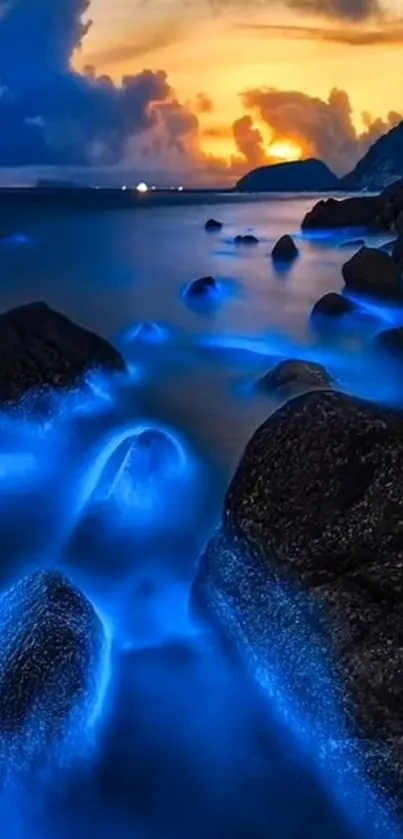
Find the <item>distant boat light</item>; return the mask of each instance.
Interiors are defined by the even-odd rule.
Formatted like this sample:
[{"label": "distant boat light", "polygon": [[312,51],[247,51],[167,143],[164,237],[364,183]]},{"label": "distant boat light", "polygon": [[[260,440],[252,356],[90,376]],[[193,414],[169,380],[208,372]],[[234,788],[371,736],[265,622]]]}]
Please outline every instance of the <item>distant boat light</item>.
[{"label": "distant boat light", "polygon": [[141,193],[145,193],[148,191],[148,187],[146,183],[145,182],[141,182],[136,186],[136,190]]},{"label": "distant boat light", "polygon": [[183,186],[181,185],[179,186],[178,187],[178,191],[183,191]]}]

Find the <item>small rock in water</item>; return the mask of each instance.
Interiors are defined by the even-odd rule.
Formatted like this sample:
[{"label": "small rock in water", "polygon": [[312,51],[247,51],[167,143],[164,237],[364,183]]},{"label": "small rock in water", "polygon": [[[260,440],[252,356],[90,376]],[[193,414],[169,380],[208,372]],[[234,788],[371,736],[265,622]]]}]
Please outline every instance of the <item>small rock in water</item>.
[{"label": "small rock in water", "polygon": [[330,292],[325,295],[314,304],[311,314],[312,319],[318,316],[333,317],[338,318],[350,313],[356,309],[355,305],[348,297],[334,292]]},{"label": "small rock in water", "polygon": [[251,245],[255,245],[259,243],[258,239],[255,235],[251,234],[239,235],[239,234],[235,237],[234,242],[236,244]]},{"label": "small rock in water", "polygon": [[259,385],[262,389],[274,391],[284,388],[289,388],[295,391],[318,388],[330,388],[334,385],[331,377],[323,366],[315,362],[311,362],[300,360],[285,360],[280,363],[259,380]]},{"label": "small rock in water", "polygon": [[192,297],[200,297],[208,295],[218,290],[217,284],[215,280],[212,276],[206,276],[198,279],[192,282],[188,287],[186,291],[186,295]]},{"label": "small rock in water", "polygon": [[223,225],[220,221],[213,218],[211,218],[206,221],[205,226],[205,230],[208,232],[220,231],[222,229]]},{"label": "small rock in water", "polygon": [[65,743],[68,750],[74,742],[79,750],[85,740],[86,730],[91,723],[100,695],[107,645],[103,626],[93,606],[83,593],[58,571],[43,570],[34,572],[3,593],[0,599],[0,752],[5,772],[24,767],[9,766],[10,761],[29,761],[36,758],[48,760],[52,756],[61,761]]},{"label": "small rock in water", "polygon": [[271,255],[274,262],[285,263],[291,262],[299,256],[299,252],[291,236],[287,235],[283,235],[277,242],[272,251]]},{"label": "small rock in water", "polygon": [[358,294],[378,297],[384,299],[403,300],[403,285],[400,270],[392,258],[384,250],[364,247],[342,266],[342,273],[347,289]]},{"label": "small rock in water", "polygon": [[153,322],[145,322],[140,324],[139,325],[133,335],[133,339],[147,343],[157,343],[162,340],[164,336],[164,332],[159,325]]}]

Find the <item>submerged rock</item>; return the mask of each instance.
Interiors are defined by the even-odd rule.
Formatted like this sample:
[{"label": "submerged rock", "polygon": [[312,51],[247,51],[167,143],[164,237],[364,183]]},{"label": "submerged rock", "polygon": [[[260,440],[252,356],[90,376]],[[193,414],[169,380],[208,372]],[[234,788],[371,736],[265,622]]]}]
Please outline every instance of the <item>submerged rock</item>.
[{"label": "submerged rock", "polygon": [[384,250],[364,247],[342,266],[342,273],[347,289],[358,294],[373,296],[393,300],[403,300],[403,286],[400,269],[389,255]]},{"label": "submerged rock", "polygon": [[[326,746],[326,737],[334,738],[333,711],[346,726],[338,731],[346,742],[348,734],[372,756],[366,768],[370,776],[402,798],[403,760],[403,543],[403,496],[401,476],[403,469],[403,414],[337,392],[323,391],[303,395],[285,404],[258,429],[247,446],[226,494],[220,531],[213,537],[201,558],[193,592],[194,603],[217,622],[255,672],[260,682],[270,682],[274,666],[286,668],[287,689],[313,721],[313,737]],[[329,671],[310,658],[321,651],[329,657]],[[326,695],[332,682],[336,691],[331,701]]]},{"label": "submerged rock", "polygon": [[210,294],[218,290],[217,284],[215,280],[212,276],[204,276],[194,281],[187,287],[186,292],[186,296],[193,297],[202,297]]},{"label": "submerged rock", "polygon": [[325,388],[332,387],[333,382],[331,377],[323,366],[315,362],[291,359],[283,361],[259,380],[259,384],[260,388],[273,391],[284,388],[293,389],[295,392],[301,389]]},{"label": "submerged rock", "polygon": [[219,221],[213,218],[211,218],[206,221],[205,226],[205,230],[208,232],[219,231],[221,230],[223,226],[222,222]]},{"label": "submerged rock", "polygon": [[102,624],[92,605],[83,593],[58,571],[35,571],[3,593],[0,599],[0,751],[3,761],[13,759],[48,758],[56,751],[56,759],[62,758],[63,742],[70,748],[75,741],[78,746],[92,720],[99,697],[107,645]]},{"label": "submerged rock", "polygon": [[334,292],[330,292],[325,295],[314,304],[311,314],[312,319],[318,316],[332,317],[337,318],[350,313],[356,309],[355,305],[348,297]]},{"label": "submerged rock", "polygon": [[255,235],[251,234],[239,235],[239,234],[235,237],[234,242],[236,244],[251,245],[255,245],[259,243],[258,239]]},{"label": "submerged rock", "polygon": [[283,235],[277,242],[272,251],[271,255],[274,262],[291,262],[299,256],[299,252],[291,236],[287,235]]},{"label": "submerged rock", "polygon": [[104,339],[82,327],[75,324],[63,315],[55,311],[42,302],[23,305],[0,315],[0,401],[7,402],[18,401],[30,392],[39,389],[60,389],[72,387],[86,373],[94,369],[123,370],[125,366],[122,356]]},{"label": "submerged rock", "polygon": [[374,339],[375,346],[381,350],[393,355],[397,356],[401,359],[403,359],[403,327],[396,327],[379,332]]}]

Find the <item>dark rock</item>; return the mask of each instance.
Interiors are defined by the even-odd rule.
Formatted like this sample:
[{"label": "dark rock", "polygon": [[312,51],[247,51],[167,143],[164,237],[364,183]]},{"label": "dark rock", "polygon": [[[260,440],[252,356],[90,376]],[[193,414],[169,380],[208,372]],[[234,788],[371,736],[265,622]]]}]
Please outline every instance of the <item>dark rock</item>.
[{"label": "dark rock", "polygon": [[382,207],[382,202],[380,198],[363,196],[339,200],[332,198],[320,201],[305,216],[302,223],[302,229],[306,230],[343,228],[358,227],[368,227],[373,223]]},{"label": "dark rock", "polygon": [[394,229],[398,232],[399,235],[403,235],[403,211],[401,211],[397,217],[395,221]]},{"label": "dark rock", "polygon": [[390,255],[392,255],[393,251],[396,242],[396,238],[384,242],[381,246],[380,244],[379,249],[384,251]]},{"label": "dark rock", "polygon": [[384,251],[378,249],[364,247],[354,255],[343,265],[342,274],[347,288],[351,291],[363,295],[375,296],[385,299],[398,300],[403,299],[403,287],[400,270],[391,257]]},{"label": "dark rock", "polygon": [[25,305],[8,311],[0,315],[0,401],[5,402],[17,401],[30,392],[39,389],[69,388],[76,383],[85,373],[95,369],[123,370],[125,366],[122,357],[105,339],[75,324],[66,317],[48,307],[45,303],[39,302]]},{"label": "dark rock", "polygon": [[394,196],[402,184],[403,168],[403,122],[378,138],[358,163],[352,172],[345,176],[340,182],[345,189],[359,190],[366,189],[376,192],[386,187],[385,193],[389,196]]},{"label": "dark rock", "polygon": [[339,180],[324,162],[314,159],[293,161],[260,167],[248,173],[239,180],[236,186],[237,191],[256,192],[285,191],[310,191],[328,191],[338,188]]},{"label": "dark rock", "polygon": [[274,391],[283,388],[292,388],[295,390],[303,389],[326,388],[332,387],[332,379],[325,368],[318,363],[301,360],[284,360],[258,381],[261,388]]},{"label": "dark rock", "polygon": [[206,276],[198,279],[192,282],[188,287],[186,291],[186,294],[191,297],[201,297],[209,294],[217,290],[217,286],[216,282],[214,278],[210,276]]},{"label": "dark rock", "polygon": [[403,236],[399,236],[394,242],[391,254],[392,258],[396,264],[400,265],[403,264]]},{"label": "dark rock", "polygon": [[[385,762],[402,797],[403,752],[403,540],[402,474],[403,470],[403,414],[340,393],[319,391],[300,396],[285,404],[260,427],[247,446],[225,498],[221,530],[213,537],[201,559],[193,592],[194,603],[214,616],[249,664],[255,662],[258,679],[273,672],[277,652],[289,676],[288,690],[294,693],[311,719],[318,739],[335,736],[328,717],[341,714],[347,725],[339,734],[346,743],[348,734],[372,752],[371,765],[366,767],[373,778],[385,780]],[[332,681],[336,683],[340,675],[340,689],[330,703],[326,694]],[[318,654],[329,649],[331,679]]]},{"label": "dark rock", "polygon": [[255,245],[259,243],[259,241],[257,237],[252,234],[246,234],[244,235],[237,235],[234,240],[235,245],[236,244],[251,245]]},{"label": "dark rock", "polygon": [[205,230],[208,232],[220,231],[221,230],[223,226],[222,222],[219,221],[213,218],[211,218],[206,221],[205,226]]},{"label": "dark rock", "polygon": [[366,245],[365,240],[366,239],[360,238],[355,238],[357,239],[352,239],[344,241],[339,244],[339,248],[341,249],[360,248]]},{"label": "dark rock", "polygon": [[28,759],[34,756],[49,757],[52,749],[59,750],[64,739],[79,742],[91,722],[99,696],[107,647],[103,626],[92,605],[81,591],[58,571],[35,571],[1,595],[0,624],[1,641],[0,654],[0,752],[4,760],[17,753]]},{"label": "dark rock", "polygon": [[287,235],[283,235],[277,242],[272,251],[271,255],[274,262],[291,262],[299,256],[299,252],[291,236]]},{"label": "dark rock", "polygon": [[317,316],[336,317],[341,317],[352,312],[356,308],[354,304],[348,297],[334,292],[329,292],[317,301],[313,307],[311,314],[311,317],[315,318]]},{"label": "dark rock", "polygon": [[377,347],[381,350],[396,356],[403,358],[403,326],[382,331],[376,335],[374,342],[376,347]]}]

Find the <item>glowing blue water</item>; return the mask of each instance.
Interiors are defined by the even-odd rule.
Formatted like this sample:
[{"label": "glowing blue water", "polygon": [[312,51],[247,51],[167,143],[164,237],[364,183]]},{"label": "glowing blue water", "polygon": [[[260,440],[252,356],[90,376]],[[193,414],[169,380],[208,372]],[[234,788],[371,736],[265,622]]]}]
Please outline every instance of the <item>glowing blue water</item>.
[{"label": "glowing blue water", "polygon": [[[33,776],[28,786],[0,794],[0,820],[12,839],[85,839],[90,831],[99,839],[207,839],[323,839],[340,839],[352,835],[354,801],[347,794],[336,796],[325,773],[317,773],[315,731],[304,716],[303,727],[274,659],[270,672],[257,661],[256,673],[265,688],[264,701],[237,667],[227,661],[215,638],[189,620],[188,597],[197,555],[219,518],[223,489],[251,433],[279,402],[257,391],[253,384],[272,364],[289,355],[321,362],[346,390],[393,403],[402,402],[402,387],[395,371],[371,351],[371,336],[382,327],[402,323],[400,311],[364,303],[361,315],[348,316],[337,332],[319,333],[309,326],[309,309],[324,292],[341,289],[340,267],[347,253],[337,246],[347,235],[304,237],[297,230],[310,200],[232,206],[171,208],[135,213],[24,215],[0,219],[0,229],[15,231],[12,247],[0,247],[2,308],[39,297],[115,341],[127,358],[129,373],[110,380],[91,375],[82,389],[52,400],[45,418],[37,422],[24,410],[9,416],[0,415],[0,479],[1,591],[33,569],[57,567],[68,573],[94,604],[106,631],[108,650],[89,719],[97,749],[87,748],[85,761],[64,770],[56,793]],[[193,278],[213,275],[219,284],[216,303],[207,313],[184,305],[182,291]],[[276,273],[269,256],[276,238],[297,231],[301,258],[284,274]],[[237,248],[232,237],[249,229],[260,237],[257,248]],[[202,227],[211,214],[224,220],[223,232],[207,236]],[[317,667],[317,653],[305,647],[309,673]],[[384,839],[391,833],[373,821],[374,834]],[[291,634],[296,645],[302,641],[297,625]],[[331,732],[335,739],[343,730],[341,721]],[[360,807],[368,804],[360,786]]]}]

